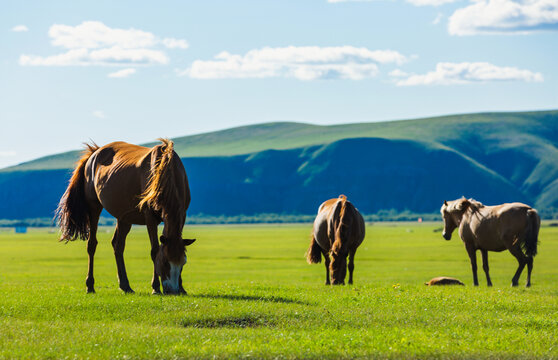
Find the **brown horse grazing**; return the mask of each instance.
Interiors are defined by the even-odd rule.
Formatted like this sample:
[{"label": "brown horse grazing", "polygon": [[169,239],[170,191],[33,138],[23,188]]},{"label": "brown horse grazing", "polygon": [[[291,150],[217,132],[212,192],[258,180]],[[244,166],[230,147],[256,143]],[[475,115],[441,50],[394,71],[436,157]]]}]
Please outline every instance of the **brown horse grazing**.
[{"label": "brown horse grazing", "polygon": [[[181,272],[186,260],[185,247],[196,240],[182,239],[182,231],[186,217],[186,211],[190,202],[190,194],[187,176],[180,158],[173,149],[173,141],[161,139],[162,144],[149,148],[116,141],[100,148],[96,144],[88,145],[81,159],[79,160],[57,210],[57,216],[61,232],[61,240],[88,239],[87,249],[89,257],[89,264],[86,284],[88,293],[94,293],[93,261],[97,243],[96,235],[99,217],[103,208],[118,220],[112,242],[117,266],[119,286],[124,292],[132,293],[127,276],[123,255],[126,237],[133,224],[146,225],[151,243],[151,257],[154,264],[154,272],[152,282],[153,293],[160,293],[160,276],[164,293],[185,293],[182,285]],[[157,235],[157,225],[164,221],[164,228],[160,239],[161,247]]]},{"label": "brown horse grazing", "polygon": [[[331,199],[326,201],[320,205],[317,216],[314,222],[311,242],[307,254],[307,260],[309,264],[321,262],[321,255],[323,254],[325,260],[326,274],[326,285],[333,284],[345,284],[345,280],[347,267],[347,256],[349,256],[349,261],[348,265],[349,273],[349,284],[353,284],[354,258],[355,254],[358,247],[362,242],[365,236],[365,226],[364,219],[356,208],[348,201],[344,195],[340,195],[338,199]],[[331,272],[331,283],[330,280],[330,270]]]},{"label": "brown horse grazing", "polygon": [[533,265],[533,258],[537,253],[538,236],[540,225],[540,219],[536,210],[522,203],[510,203],[494,206],[486,206],[479,202],[472,199],[464,198],[452,201],[444,201],[441,211],[444,221],[444,229],[442,235],[446,240],[450,240],[453,230],[459,226],[459,234],[463,241],[471,261],[474,285],[478,287],[476,249],[481,251],[483,262],[483,268],[485,272],[488,286],[493,286],[489,274],[488,256],[487,251],[501,252],[507,249],[517,258],[519,266],[512,280],[512,286],[517,286],[519,278],[524,267],[528,265],[528,272],[526,286],[529,287]]}]

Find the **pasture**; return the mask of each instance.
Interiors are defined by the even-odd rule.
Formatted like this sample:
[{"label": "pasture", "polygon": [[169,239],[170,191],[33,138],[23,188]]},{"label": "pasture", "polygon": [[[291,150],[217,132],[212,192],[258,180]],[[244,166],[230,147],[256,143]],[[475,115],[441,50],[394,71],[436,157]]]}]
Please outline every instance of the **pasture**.
[{"label": "pasture", "polygon": [[[368,224],[366,238],[356,254],[354,286],[326,287],[324,265],[306,265],[304,254],[308,246],[311,225],[263,225],[185,226],[184,237],[199,239],[188,250],[188,262],[182,275],[188,296],[152,296],[150,284],[152,273],[148,236],[144,227],[134,227],[127,240],[125,258],[131,287],[137,292],[127,296],[118,289],[115,261],[110,243],[113,229],[101,228],[95,263],[96,295],[85,294],[87,266],[86,243],[81,241],[66,244],[57,242],[57,234],[33,229],[27,234],[15,234],[0,230],[0,358],[340,358],[557,358],[558,352],[558,227],[541,227],[539,253],[535,259],[531,289],[524,288],[526,273],[522,275],[518,289],[509,287],[518,263],[509,253],[489,253],[493,288],[487,288],[482,266],[478,266],[480,287],[473,287],[469,259],[457,234],[449,241],[442,240],[440,222],[420,224],[400,223]],[[443,275],[457,277],[465,283],[464,287],[426,287],[423,283],[433,277]]]}]

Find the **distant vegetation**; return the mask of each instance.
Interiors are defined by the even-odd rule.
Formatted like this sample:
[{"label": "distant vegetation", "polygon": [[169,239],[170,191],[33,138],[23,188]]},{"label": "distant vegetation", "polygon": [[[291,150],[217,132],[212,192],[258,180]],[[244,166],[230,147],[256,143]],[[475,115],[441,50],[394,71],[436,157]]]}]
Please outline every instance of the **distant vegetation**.
[{"label": "distant vegetation", "polygon": [[[305,221],[313,216],[322,200],[344,194],[364,213],[384,219],[387,212],[390,219],[416,219],[415,214],[430,214],[435,218],[443,200],[466,196],[475,198],[487,204],[520,201],[536,207],[545,218],[554,218],[558,207],[558,111],[539,112],[466,114],[414,120],[327,126],[292,123],[276,123],[247,126],[205,134],[173,139],[187,170],[192,194],[189,219],[201,223],[222,222],[260,222],[260,218],[270,222]],[[66,186],[73,164],[79,156],[79,150],[39,159],[0,171],[0,219],[19,219],[52,217],[58,201]]]}]

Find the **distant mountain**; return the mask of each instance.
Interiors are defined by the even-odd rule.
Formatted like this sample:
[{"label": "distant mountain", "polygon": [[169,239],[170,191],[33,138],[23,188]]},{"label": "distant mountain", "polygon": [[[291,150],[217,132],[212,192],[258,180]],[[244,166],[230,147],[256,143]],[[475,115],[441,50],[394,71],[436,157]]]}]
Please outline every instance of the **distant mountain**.
[{"label": "distant mountain", "polygon": [[[191,214],[227,215],[269,213],[312,214],[323,200],[344,193],[366,214],[384,209],[407,210],[414,212],[436,212],[444,199],[453,199],[464,195],[491,204],[512,201],[522,201],[543,209],[558,208],[558,111],[537,112],[468,114],[413,120],[328,126],[322,126],[294,123],[276,123],[246,126],[205,134],[175,138],[175,148],[183,160],[189,177],[192,194]],[[67,183],[69,172],[79,155],[79,151],[45,157],[0,171],[0,217],[13,219],[50,216]]]}]

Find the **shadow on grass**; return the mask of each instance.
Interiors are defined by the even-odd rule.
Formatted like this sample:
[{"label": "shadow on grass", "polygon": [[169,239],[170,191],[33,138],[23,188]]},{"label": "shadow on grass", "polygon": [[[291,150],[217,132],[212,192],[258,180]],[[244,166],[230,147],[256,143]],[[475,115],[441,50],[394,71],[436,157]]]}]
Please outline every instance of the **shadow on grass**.
[{"label": "shadow on grass", "polygon": [[282,297],[264,296],[241,295],[219,294],[194,294],[188,296],[198,298],[220,299],[229,300],[252,301],[257,301],[279,303],[287,303],[305,305],[311,305],[310,303],[294,299],[286,298]]},{"label": "shadow on grass", "polygon": [[275,325],[272,320],[266,317],[249,315],[242,315],[240,316],[232,316],[220,318],[199,319],[195,320],[187,320],[181,323],[184,327],[205,328],[245,328],[268,327]]}]

